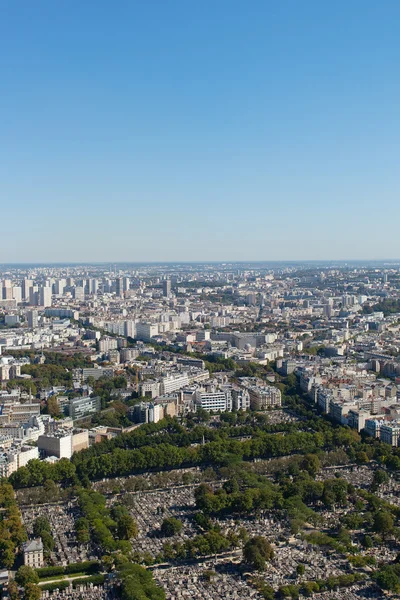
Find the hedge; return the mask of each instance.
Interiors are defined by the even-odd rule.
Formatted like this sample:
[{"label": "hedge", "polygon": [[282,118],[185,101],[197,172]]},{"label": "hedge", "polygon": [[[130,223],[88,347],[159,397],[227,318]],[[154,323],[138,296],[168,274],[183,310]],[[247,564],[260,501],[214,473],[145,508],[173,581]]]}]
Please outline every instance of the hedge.
[{"label": "hedge", "polygon": [[85,561],[87,562],[76,563],[72,563],[65,567],[61,566],[47,567],[36,569],[39,578],[46,578],[52,576],[63,575],[67,575],[77,573],[92,573],[94,574],[100,572],[100,563],[97,561]]},{"label": "hedge", "polygon": [[88,573],[95,573],[99,572],[100,568],[100,563],[97,561],[88,561],[80,563],[73,563],[69,565],[64,568],[64,573],[67,574],[79,573],[83,572]]},{"label": "hedge", "polygon": [[52,567],[45,567],[36,569],[37,575],[38,573],[39,578],[46,578],[51,576],[64,575],[64,571],[65,567],[61,566],[56,566]]}]

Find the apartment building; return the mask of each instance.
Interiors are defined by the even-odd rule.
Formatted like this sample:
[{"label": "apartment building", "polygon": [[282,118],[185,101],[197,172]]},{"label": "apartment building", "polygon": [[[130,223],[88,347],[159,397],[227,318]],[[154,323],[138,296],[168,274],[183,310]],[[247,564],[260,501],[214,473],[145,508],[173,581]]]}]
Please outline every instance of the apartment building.
[{"label": "apartment building", "polygon": [[85,416],[98,412],[101,408],[101,400],[99,396],[91,397],[87,396],[80,397],[74,398],[69,401],[69,416],[74,420],[78,419]]},{"label": "apartment building", "polygon": [[187,373],[183,373],[181,374],[172,374],[162,378],[160,384],[160,394],[168,394],[187,386],[190,383],[189,378]]},{"label": "apartment building", "polygon": [[114,374],[113,368],[97,367],[88,367],[86,368],[82,368],[74,369],[73,374],[75,380],[82,381],[86,381],[90,376],[96,380],[102,378],[100,377],[105,377],[112,378]]},{"label": "apartment building", "polygon": [[159,325],[150,323],[138,322],[136,325],[136,337],[138,340],[149,341],[154,337],[158,336],[159,330]]},{"label": "apartment building", "polygon": [[196,408],[214,412],[221,411],[232,411],[232,399],[231,390],[229,389],[222,390],[211,387],[209,390],[197,389],[195,393],[195,402]]},{"label": "apartment building", "polygon": [[253,385],[247,388],[250,399],[250,408],[253,410],[264,410],[270,407],[281,407],[282,403],[281,395],[281,391],[277,388],[272,386],[262,385]]}]

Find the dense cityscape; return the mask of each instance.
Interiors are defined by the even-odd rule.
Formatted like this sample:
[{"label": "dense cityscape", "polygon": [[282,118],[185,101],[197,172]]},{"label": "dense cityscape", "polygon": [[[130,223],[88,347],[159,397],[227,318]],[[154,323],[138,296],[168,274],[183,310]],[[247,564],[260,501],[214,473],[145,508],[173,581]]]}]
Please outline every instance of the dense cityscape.
[{"label": "dense cityscape", "polygon": [[1,265],[0,334],[0,487],[1,521],[0,560],[3,595],[14,600],[23,593],[26,600],[91,598],[154,599],[290,598],[309,597],[332,599],[383,598],[400,592],[400,447],[400,264],[395,262],[224,263]]},{"label": "dense cityscape", "polygon": [[244,0],[115,0],[26,0],[0,3],[0,220],[0,600],[400,600],[400,251],[398,225],[400,218],[399,1]]}]

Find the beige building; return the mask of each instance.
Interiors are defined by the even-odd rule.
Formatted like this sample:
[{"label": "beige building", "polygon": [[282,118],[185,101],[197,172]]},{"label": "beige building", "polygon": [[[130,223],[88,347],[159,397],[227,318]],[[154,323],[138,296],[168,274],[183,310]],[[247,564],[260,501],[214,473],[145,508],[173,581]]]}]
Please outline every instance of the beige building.
[{"label": "beige building", "polygon": [[40,568],[43,564],[43,544],[41,538],[30,540],[23,545],[24,565],[34,568]]},{"label": "beige building", "polygon": [[270,407],[281,407],[282,402],[281,399],[281,393],[279,389],[272,386],[259,386],[255,385],[247,388],[250,396],[250,406],[252,410],[264,410]]},{"label": "beige building", "polygon": [[33,403],[29,402],[23,403],[14,400],[8,401],[6,400],[3,405],[2,412],[0,416],[0,424],[27,423],[33,417],[40,415],[40,403]]},{"label": "beige building", "polygon": [[72,437],[72,454],[81,450],[89,448],[89,431],[83,429],[81,430],[74,430]]}]

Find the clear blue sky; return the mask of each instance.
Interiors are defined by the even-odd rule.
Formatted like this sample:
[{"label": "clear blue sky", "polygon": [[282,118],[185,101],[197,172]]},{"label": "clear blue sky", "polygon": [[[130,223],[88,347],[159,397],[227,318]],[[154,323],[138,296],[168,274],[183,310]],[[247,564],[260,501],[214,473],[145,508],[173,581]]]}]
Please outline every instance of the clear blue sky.
[{"label": "clear blue sky", "polygon": [[4,0],[0,8],[0,262],[38,261],[249,260],[371,258],[400,258],[399,224],[400,214],[400,2],[396,0],[196,0],[56,0]]}]

